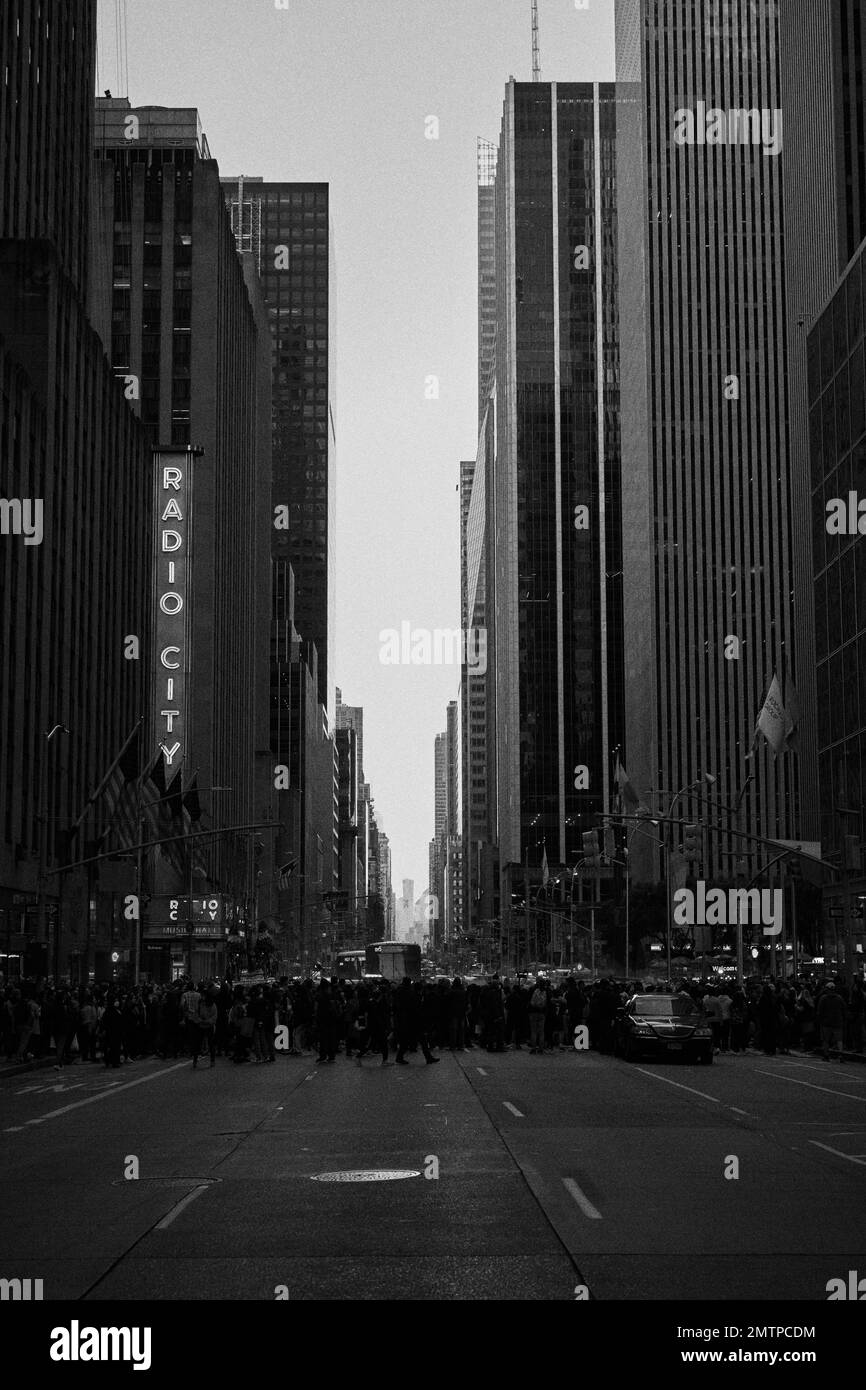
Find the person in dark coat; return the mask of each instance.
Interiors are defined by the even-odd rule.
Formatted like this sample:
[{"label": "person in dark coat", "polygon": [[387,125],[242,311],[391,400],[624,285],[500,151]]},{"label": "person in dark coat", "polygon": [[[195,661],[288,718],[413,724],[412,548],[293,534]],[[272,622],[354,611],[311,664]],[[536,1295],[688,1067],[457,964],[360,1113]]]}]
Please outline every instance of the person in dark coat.
[{"label": "person in dark coat", "polygon": [[420,1043],[427,1064],[437,1063],[440,1059],[433,1056],[423,1026],[423,1017],[420,997],[410,979],[404,977],[394,996],[394,1021],[397,1044],[397,1055],[395,1060],[398,1065],[408,1065],[404,1053]]},{"label": "person in dark coat", "polygon": [[323,979],[316,994],[316,1019],[319,1041],[319,1052],[317,1063],[333,1063],[336,1059],[338,1039],[338,1013],[329,981]]},{"label": "person in dark coat", "polygon": [[482,1045],[489,1051],[503,1052],[505,1048],[505,1012],[500,983],[498,976],[490,980],[482,990],[481,1001],[482,1033]]},{"label": "person in dark coat", "polygon": [[773,987],[767,982],[763,988],[757,1007],[758,1020],[763,1050],[766,1055],[775,1055],[777,1050],[777,1044],[779,1020],[778,1013],[778,1002]]},{"label": "person in dark coat", "polygon": [[459,977],[455,977],[452,983],[450,994],[449,1042],[450,1050],[464,1050],[465,1044],[465,1032],[467,1005],[467,993],[462,981]]},{"label": "person in dark coat", "polygon": [[103,1039],[103,1049],[106,1068],[120,1068],[120,1056],[123,1037],[124,1022],[118,997],[112,997],[107,1001],[101,1024]]}]

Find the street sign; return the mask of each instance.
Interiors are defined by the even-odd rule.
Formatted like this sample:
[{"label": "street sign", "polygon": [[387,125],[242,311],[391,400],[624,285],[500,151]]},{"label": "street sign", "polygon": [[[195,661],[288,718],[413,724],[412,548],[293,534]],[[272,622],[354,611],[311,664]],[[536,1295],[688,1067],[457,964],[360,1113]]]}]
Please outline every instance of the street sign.
[{"label": "street sign", "polygon": [[829,916],[832,918],[843,918],[845,914],[843,907],[829,907]]}]

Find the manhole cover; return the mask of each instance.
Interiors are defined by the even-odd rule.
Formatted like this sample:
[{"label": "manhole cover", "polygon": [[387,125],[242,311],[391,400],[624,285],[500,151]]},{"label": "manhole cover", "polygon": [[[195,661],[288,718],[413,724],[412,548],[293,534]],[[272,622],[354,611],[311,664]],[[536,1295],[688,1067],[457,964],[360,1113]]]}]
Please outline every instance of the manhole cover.
[{"label": "manhole cover", "polygon": [[346,1171],[328,1172],[311,1175],[312,1181],[343,1183],[376,1182],[398,1181],[422,1176],[419,1170],[350,1170]]}]

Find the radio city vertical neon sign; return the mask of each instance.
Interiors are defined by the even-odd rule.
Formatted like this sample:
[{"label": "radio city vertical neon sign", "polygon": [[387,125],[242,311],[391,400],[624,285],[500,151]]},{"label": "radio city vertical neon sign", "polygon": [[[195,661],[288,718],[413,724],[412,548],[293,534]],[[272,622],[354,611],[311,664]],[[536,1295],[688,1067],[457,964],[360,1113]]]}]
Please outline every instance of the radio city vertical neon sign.
[{"label": "radio city vertical neon sign", "polygon": [[201,450],[156,454],[155,495],[156,514],[155,543],[155,574],[153,720],[156,743],[163,753],[166,772],[177,769],[183,761],[188,740],[189,617],[191,544],[190,518],[192,501],[192,460]]}]

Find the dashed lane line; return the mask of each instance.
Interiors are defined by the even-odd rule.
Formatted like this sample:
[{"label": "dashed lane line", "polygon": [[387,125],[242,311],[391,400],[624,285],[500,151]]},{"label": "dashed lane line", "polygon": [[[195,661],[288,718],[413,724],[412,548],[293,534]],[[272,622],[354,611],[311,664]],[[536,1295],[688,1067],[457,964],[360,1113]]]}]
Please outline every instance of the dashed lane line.
[{"label": "dashed lane line", "polygon": [[850,1155],[815,1140],[810,1140],[808,1142],[833,1154],[861,1166],[866,1166],[866,1155]]},{"label": "dashed lane line", "polygon": [[476,1067],[476,1071],[483,1076],[487,1076],[488,1074],[486,1070],[480,1067]]},{"label": "dashed lane line", "polygon": [[853,1095],[806,1082],[798,1078],[787,1077],[777,1072],[771,1072],[759,1071],[759,1073],[778,1079],[827,1093],[837,1097],[850,1099],[862,1103],[866,1103],[866,1098],[862,1095]]},{"label": "dashed lane line", "polygon": [[676,1082],[640,1067],[635,1067],[634,1070],[670,1085],[689,1092],[717,1104],[722,1104],[719,1098],[714,1097],[678,1082]]},{"label": "dashed lane line", "polygon": [[180,1199],[162,1221],[157,1224],[156,1230],[166,1230],[188,1205],[200,1195],[204,1192],[208,1190],[208,1185],[200,1185]]},{"label": "dashed lane line", "polygon": [[575,1181],[570,1178],[564,1178],[563,1184],[583,1212],[589,1219],[602,1220],[602,1215],[589,1200]]},{"label": "dashed lane line", "polygon": [[504,1107],[510,1111],[515,1117],[524,1118],[524,1114],[517,1109],[511,1102],[505,1101],[503,1103]]}]

